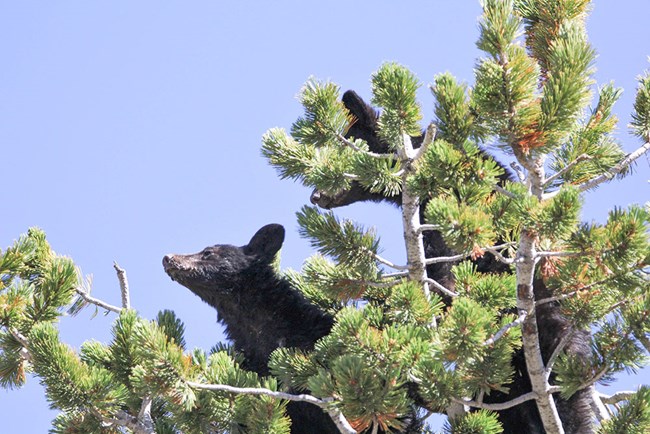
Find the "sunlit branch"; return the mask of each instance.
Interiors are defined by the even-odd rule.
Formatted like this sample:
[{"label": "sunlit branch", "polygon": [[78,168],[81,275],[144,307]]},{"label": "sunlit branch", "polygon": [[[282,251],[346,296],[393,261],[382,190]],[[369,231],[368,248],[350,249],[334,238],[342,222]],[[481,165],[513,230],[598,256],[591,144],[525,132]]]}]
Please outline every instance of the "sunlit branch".
[{"label": "sunlit branch", "polygon": [[114,269],[116,270],[121,292],[122,306],[125,310],[130,308],[130,304],[129,287],[127,278],[126,273],[124,269],[120,268],[116,261],[114,264]]},{"label": "sunlit branch", "polygon": [[78,288],[74,290],[87,302],[95,305],[99,307],[119,314],[122,310],[122,308],[114,306],[101,300],[95,298],[89,295],[89,294]]},{"label": "sunlit branch", "polygon": [[482,344],[487,346],[491,345],[505,335],[511,328],[516,327],[521,325],[527,316],[527,312],[522,311],[518,317],[512,322],[508,324],[502,328],[491,338],[486,341]]},{"label": "sunlit branch", "polygon": [[522,168],[515,162],[511,162],[510,166],[514,171],[516,174],[520,182],[524,182],[526,178]]},{"label": "sunlit branch", "polygon": [[573,335],[574,331],[573,329],[567,331],[558,344],[549,358],[546,365],[546,375],[547,381],[551,374],[553,366],[558,356],[562,352]]},{"label": "sunlit branch", "polygon": [[[471,407],[495,411],[499,411],[508,409],[514,407],[530,400],[533,400],[537,398],[537,394],[534,392],[529,392],[513,399],[502,403],[484,403],[472,400],[461,399],[452,397],[452,401]],[[549,393],[556,393],[560,391],[559,386],[551,386],[548,390]]]},{"label": "sunlit branch", "polygon": [[413,157],[413,161],[416,161],[423,156],[428,147],[434,140],[436,135],[437,129],[436,125],[432,121],[428,126],[425,133],[425,136],[421,145],[415,153]]},{"label": "sunlit branch", "polygon": [[632,398],[637,392],[633,391],[620,391],[610,395],[608,395],[601,393],[598,394],[601,400],[605,404],[609,404],[611,405],[616,404],[622,401],[626,401]]},{"label": "sunlit branch", "polygon": [[499,185],[497,184],[496,183],[493,187],[493,189],[497,192],[502,194],[512,199],[516,199],[519,197],[513,193],[505,189]]},{"label": "sunlit branch", "polygon": [[457,297],[460,295],[459,294],[448,289],[433,279],[429,278],[425,278],[424,280],[425,282],[430,284],[444,294],[450,297]]},{"label": "sunlit branch", "polygon": [[353,142],[344,137],[342,134],[337,134],[337,138],[343,145],[347,146],[356,151],[373,158],[382,159],[394,159],[394,154],[381,154],[368,151],[364,150],[360,148]]},{"label": "sunlit branch", "polygon": [[354,430],[339,410],[329,405],[333,398],[320,399],[308,394],[303,394],[295,395],[283,392],[273,391],[269,389],[261,388],[243,388],[226,385],[216,384],[205,384],[188,381],[187,384],[192,388],[214,391],[220,391],[238,394],[259,395],[269,396],[274,398],[300,402],[306,402],[317,406],[325,410],[330,416],[341,432],[351,434],[356,434],[356,430]]},{"label": "sunlit branch", "polygon": [[574,167],[580,162],[593,159],[593,157],[587,154],[582,154],[576,158],[576,159],[560,170],[548,178],[544,181],[543,186],[545,187],[549,185],[558,178],[565,174],[568,171]]}]

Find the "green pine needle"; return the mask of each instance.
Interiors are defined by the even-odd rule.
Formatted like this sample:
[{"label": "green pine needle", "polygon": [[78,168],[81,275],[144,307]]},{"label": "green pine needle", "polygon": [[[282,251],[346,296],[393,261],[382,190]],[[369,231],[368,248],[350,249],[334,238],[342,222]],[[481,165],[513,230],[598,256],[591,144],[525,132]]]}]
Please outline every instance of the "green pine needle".
[{"label": "green pine needle", "polygon": [[418,122],[422,119],[420,107],[416,99],[416,92],[420,85],[414,74],[404,67],[396,63],[385,63],[378,71],[374,73],[371,80],[373,96],[372,103],[383,108],[379,121],[379,134],[393,149],[397,149],[402,142],[404,133],[410,136],[421,135],[421,127]]},{"label": "green pine needle", "polygon": [[650,432],[650,388],[647,386],[641,386],[635,395],[619,408],[618,414],[611,419],[603,422],[597,434],[644,434]]},{"label": "green pine needle", "polygon": [[462,416],[449,420],[444,426],[443,431],[446,434],[497,434],[503,432],[503,428],[498,420],[496,413],[484,410],[480,410],[475,412],[466,413]]},{"label": "green pine needle", "polygon": [[646,73],[645,75],[638,78],[638,85],[634,105],[634,110],[632,114],[632,121],[630,125],[634,134],[644,142],[650,142],[650,74]]},{"label": "green pine needle", "polygon": [[373,230],[365,230],[348,220],[341,222],[330,212],[321,213],[316,207],[304,206],[297,215],[300,235],[309,239],[312,246],[316,248],[323,254],[332,256],[344,266],[360,269],[363,275],[372,274],[376,267],[375,257],[379,247],[379,241]]},{"label": "green pine needle", "polygon": [[163,310],[158,313],[156,321],[168,337],[169,341],[174,343],[184,350],[186,345],[185,343],[184,334],[185,328],[183,322],[177,317],[173,311],[169,310]]},{"label": "green pine needle", "polygon": [[339,99],[340,90],[339,86],[329,82],[320,82],[312,77],[306,82],[301,91],[299,98],[305,109],[304,117],[299,118],[292,126],[291,133],[294,139],[302,143],[317,147],[336,144],[339,136],[343,135],[353,120]]}]

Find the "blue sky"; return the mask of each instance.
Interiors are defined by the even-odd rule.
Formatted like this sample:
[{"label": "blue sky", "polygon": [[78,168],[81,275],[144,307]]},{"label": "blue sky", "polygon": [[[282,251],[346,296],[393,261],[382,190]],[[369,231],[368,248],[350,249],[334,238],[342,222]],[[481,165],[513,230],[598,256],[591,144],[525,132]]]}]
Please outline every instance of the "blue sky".
[{"label": "blue sky", "polygon": [[[309,200],[309,189],[279,178],[260,155],[260,137],[269,127],[288,127],[302,112],[295,96],[308,76],[330,79],[369,98],[369,77],[385,61],[396,61],[411,68],[423,83],[420,95],[426,121],[431,120],[433,101],[426,87],[435,74],[447,71],[470,83],[476,58],[478,1],[408,1],[336,2],[273,1],[237,2],[59,2],[9,1],[0,3],[0,49],[4,60],[0,78],[0,137],[3,212],[0,227],[0,247],[6,247],[31,226],[43,227],[55,251],[71,256],[86,274],[93,275],[93,295],[119,305],[119,290],[112,264],[115,260],[127,271],[132,293],[132,305],[150,319],[161,309],[173,309],[185,321],[187,345],[208,348],[222,338],[213,310],[165,275],[160,262],[165,253],[194,252],[214,243],[245,244],[260,226],[274,221],[287,227],[282,266],[297,268],[313,251],[297,234],[295,212]],[[615,110],[621,119],[618,137],[627,153],[640,145],[624,126],[629,122],[637,75],[647,69],[650,50],[650,2],[642,0],[619,2],[597,0],[587,28],[598,54],[596,80],[601,84],[612,80],[625,91]],[[46,433],[53,415],[36,380],[32,378],[22,390],[0,391],[0,431],[10,433]],[[587,195],[582,219],[604,221],[610,208],[648,201],[649,159],[644,156],[636,166],[636,174]],[[382,239],[383,255],[399,261],[404,259],[398,210],[384,204],[359,204],[336,213],[377,229]],[[62,338],[75,347],[91,337],[106,342],[114,315],[92,317],[91,309],[75,318],[64,318],[61,323]],[[639,382],[650,383],[650,370],[603,390],[629,389]]]}]

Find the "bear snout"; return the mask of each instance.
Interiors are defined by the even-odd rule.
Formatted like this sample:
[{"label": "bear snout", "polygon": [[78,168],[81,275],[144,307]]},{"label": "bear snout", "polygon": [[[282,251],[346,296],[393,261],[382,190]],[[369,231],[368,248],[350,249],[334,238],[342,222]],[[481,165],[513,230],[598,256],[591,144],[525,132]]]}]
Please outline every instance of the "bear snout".
[{"label": "bear snout", "polygon": [[171,255],[165,255],[162,260],[163,268],[167,271],[171,268],[176,268],[173,259],[173,255],[169,254]]},{"label": "bear snout", "polygon": [[324,209],[331,209],[331,198],[317,189],[315,188],[310,196],[310,202],[314,205],[316,205]]},{"label": "bear snout", "polygon": [[318,205],[321,197],[321,194],[319,190],[315,189],[314,189],[310,197],[310,202],[314,205]]}]

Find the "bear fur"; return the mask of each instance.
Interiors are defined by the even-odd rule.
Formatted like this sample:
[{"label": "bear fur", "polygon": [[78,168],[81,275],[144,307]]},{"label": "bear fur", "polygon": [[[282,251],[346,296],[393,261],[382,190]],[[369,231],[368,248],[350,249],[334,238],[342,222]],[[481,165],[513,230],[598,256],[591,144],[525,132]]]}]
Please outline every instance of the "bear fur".
[{"label": "bear fur", "polygon": [[[329,333],[334,323],[333,318],[308,301],[290,282],[278,275],[273,264],[275,258],[283,243],[285,232],[280,224],[270,224],[261,228],[245,246],[219,245],[208,247],[197,253],[184,255],[172,254],[163,257],[163,266],[167,274],[175,281],[186,287],[217,311],[218,319],[225,327],[226,336],[232,341],[236,350],[243,355],[243,367],[264,376],[269,376],[268,360],[272,352],[279,347],[292,347],[308,351],[312,350],[316,341]],[[339,430],[325,412],[312,404],[300,402],[289,402],[287,412],[292,421],[291,434],[340,434]],[[420,433],[422,424],[414,410],[404,418],[404,433]]]},{"label": "bear fur", "polygon": [[[356,92],[349,90],[344,93],[341,101],[355,119],[346,134],[346,138],[363,139],[368,144],[370,152],[381,153],[389,152],[389,146],[380,139],[377,133],[378,123],[378,112],[364,101]],[[571,330],[571,322],[560,313],[559,303],[545,303],[535,308],[540,336],[541,351],[545,364],[563,337]],[[584,389],[574,394],[568,401],[555,396],[558,411],[567,434],[593,434],[591,407],[591,398],[589,389]],[[329,209],[364,201],[386,201],[401,206],[401,195],[389,197],[367,191],[358,182],[353,182],[349,190],[332,195],[317,190],[313,191],[310,199],[313,204]],[[530,400],[520,405],[497,413],[506,434],[529,433],[544,433],[537,407],[534,401]],[[512,383],[506,385],[509,389],[508,393],[494,392],[484,398],[485,403],[501,403],[515,398],[530,391],[531,387],[525,363],[523,350],[518,350],[513,357],[512,364],[515,372]],[[424,236],[424,245],[426,257],[449,256],[456,254],[445,243],[440,233],[436,231],[425,231]],[[565,352],[586,359],[590,357],[589,332],[577,330],[572,333],[565,347]],[[451,269],[455,263],[441,263],[427,265],[427,275],[452,290],[454,283]],[[498,261],[489,253],[474,261],[479,272],[501,273],[510,271],[506,265]],[[536,279],[534,283],[535,298],[539,300],[550,297],[554,294],[541,279]],[[422,136],[412,137],[413,147],[419,147],[423,140]],[[501,184],[511,178],[506,168],[500,179]],[[493,158],[486,153],[484,158]],[[550,376],[551,384],[555,376]],[[452,301],[446,298],[447,304]]]},{"label": "bear fur", "polygon": [[[284,240],[284,228],[278,224],[271,224],[261,228],[245,246],[219,245],[207,247],[198,253],[185,255],[171,254],[163,257],[163,266],[167,274],[175,281],[186,287],[217,311],[218,319],[225,327],[226,336],[233,342],[235,349],[243,355],[244,367],[263,376],[269,376],[268,360],[272,352],[279,347],[293,347],[310,351],[317,340],[328,334],[333,324],[333,318],[312,304],[285,279],[279,276],[272,263]],[[334,434],[339,432],[329,416],[321,409],[311,404],[300,402],[289,402],[287,412],[292,421],[291,434]]]}]

